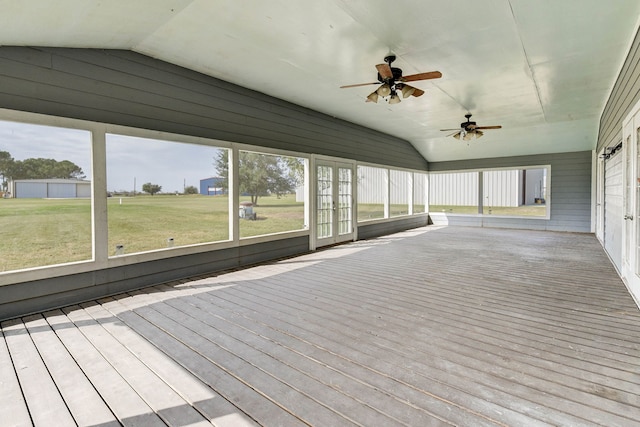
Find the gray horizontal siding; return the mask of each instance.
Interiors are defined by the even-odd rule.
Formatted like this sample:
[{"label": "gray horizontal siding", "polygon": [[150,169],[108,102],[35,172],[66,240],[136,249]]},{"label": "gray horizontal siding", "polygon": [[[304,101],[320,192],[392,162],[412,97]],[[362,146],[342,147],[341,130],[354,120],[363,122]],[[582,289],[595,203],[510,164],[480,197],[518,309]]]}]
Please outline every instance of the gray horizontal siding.
[{"label": "gray horizontal siding", "polygon": [[209,138],[286,150],[340,157],[361,161],[422,170],[427,169],[427,163],[407,141],[344,121],[180,67],[129,51],[86,49],[0,47],[0,108],[4,108]]},{"label": "gray horizontal siding", "polygon": [[305,236],[251,245],[243,246],[206,253],[194,254],[71,275],[2,286],[0,302],[0,320],[73,304],[169,281],[236,268],[280,258],[296,255],[307,252],[309,247],[309,238]]},{"label": "gray horizontal siding", "polygon": [[550,194],[551,211],[549,220],[544,219],[516,218],[500,218],[487,215],[481,216],[472,216],[450,215],[439,213],[432,214],[432,220],[435,225],[441,224],[475,226],[483,226],[557,231],[586,232],[591,232],[591,191],[592,153],[589,151],[542,155],[524,156],[443,162],[433,162],[429,165],[431,172],[464,170],[545,165],[551,165]]},{"label": "gray horizontal siding", "polygon": [[418,215],[395,220],[369,224],[358,224],[358,239],[369,239],[394,233],[410,229],[428,225],[429,219],[427,215]]},{"label": "gray horizontal siding", "polygon": [[599,133],[597,147],[598,152],[603,147],[617,144],[622,138],[622,122],[629,113],[631,109],[640,99],[640,32],[639,30],[634,39],[627,56],[601,115]]}]

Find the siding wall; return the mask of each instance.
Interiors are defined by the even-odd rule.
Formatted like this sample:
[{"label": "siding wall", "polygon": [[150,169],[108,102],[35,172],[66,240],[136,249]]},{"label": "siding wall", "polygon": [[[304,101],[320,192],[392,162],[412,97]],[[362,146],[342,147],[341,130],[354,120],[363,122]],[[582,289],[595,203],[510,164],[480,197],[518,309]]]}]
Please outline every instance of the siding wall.
[{"label": "siding wall", "polygon": [[551,164],[551,174],[548,200],[551,204],[551,210],[550,219],[516,218],[502,218],[488,215],[480,216],[449,215],[441,213],[434,213],[430,214],[433,224],[443,224],[473,226],[482,226],[560,231],[583,232],[591,232],[591,195],[592,153],[588,151],[543,155],[525,156],[445,162],[430,162],[430,171],[462,171],[468,169],[475,169],[530,166]]},{"label": "siding wall", "polygon": [[632,44],[627,57],[623,65],[601,116],[597,147],[597,153],[604,147],[609,146],[615,146],[618,142],[622,140],[622,122],[629,113],[631,109],[640,99],[640,31],[638,31]]},{"label": "siding wall", "polygon": [[0,47],[0,108],[12,109],[162,131],[300,152],[319,154],[426,171],[427,161],[406,141],[310,110],[272,97],[129,51],[88,49]]}]

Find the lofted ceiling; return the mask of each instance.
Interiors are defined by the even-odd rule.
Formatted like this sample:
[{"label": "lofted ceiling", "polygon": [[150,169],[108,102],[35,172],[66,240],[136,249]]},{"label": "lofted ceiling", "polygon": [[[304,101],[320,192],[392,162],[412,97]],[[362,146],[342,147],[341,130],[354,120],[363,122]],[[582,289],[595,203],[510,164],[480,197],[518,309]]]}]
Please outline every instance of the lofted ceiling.
[{"label": "lofted ceiling", "polygon": [[[5,0],[0,18],[0,43],[4,45],[75,47],[127,49],[173,63],[410,141],[428,161],[439,161],[589,150],[595,149],[600,115],[637,29],[640,4],[638,0],[393,0],[143,0]],[[443,74],[441,79],[412,82],[427,93],[390,106],[387,102],[364,103],[376,85],[341,89],[342,85],[377,81],[376,67],[389,52],[398,56],[392,66],[401,68],[405,75],[437,70]],[[486,131],[483,138],[466,142],[449,137],[439,129],[459,127],[468,111],[479,125],[502,125],[503,129]]]}]

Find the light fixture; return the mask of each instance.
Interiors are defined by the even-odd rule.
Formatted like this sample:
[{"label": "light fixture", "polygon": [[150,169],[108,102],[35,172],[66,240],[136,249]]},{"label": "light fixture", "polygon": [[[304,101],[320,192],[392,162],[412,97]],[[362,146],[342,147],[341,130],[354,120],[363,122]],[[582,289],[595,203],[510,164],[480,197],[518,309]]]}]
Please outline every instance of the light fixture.
[{"label": "light fixture", "polygon": [[408,85],[403,85],[401,90],[403,97],[403,98],[407,98],[413,94],[416,90],[417,89],[413,87]]},{"label": "light fixture", "polygon": [[367,97],[367,101],[365,102],[372,102],[377,103],[378,101],[379,96],[377,92],[378,91],[374,91]]},{"label": "light fixture", "polygon": [[396,92],[393,92],[390,97],[388,103],[391,104],[396,104],[401,102],[401,100],[399,96],[398,96]]},{"label": "light fixture", "polygon": [[483,136],[483,132],[482,131],[476,130],[475,132],[476,136],[476,140],[477,139]]},{"label": "light fixture", "polygon": [[463,138],[463,140],[468,141],[472,139],[473,135],[473,133],[471,132],[465,132],[465,134]]},{"label": "light fixture", "polygon": [[390,88],[389,84],[386,83],[382,85],[376,91],[379,96],[385,97],[390,95],[392,91],[391,90],[391,86]]}]

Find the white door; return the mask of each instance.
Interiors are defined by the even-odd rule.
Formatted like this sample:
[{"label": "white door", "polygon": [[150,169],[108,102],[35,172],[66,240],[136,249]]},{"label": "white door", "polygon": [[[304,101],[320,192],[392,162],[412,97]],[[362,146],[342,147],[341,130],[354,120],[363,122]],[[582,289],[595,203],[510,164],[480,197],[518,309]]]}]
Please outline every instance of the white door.
[{"label": "white door", "polygon": [[623,224],[622,226],[623,208],[623,180],[622,153],[618,151],[609,156],[605,162],[604,203],[604,243],[605,249],[619,272],[621,273],[622,244]]},{"label": "white door", "polygon": [[622,265],[622,275],[636,297],[640,297],[640,271],[639,267],[640,247],[640,233],[638,229],[638,220],[640,196],[638,192],[640,187],[639,159],[640,151],[640,110],[626,119],[623,126],[624,179],[623,214],[624,223]]},{"label": "white door", "polygon": [[354,233],[353,184],[354,168],[352,164],[332,161],[317,160],[316,165],[316,206],[315,210],[316,228],[316,247],[328,245],[346,241],[353,240]]}]

